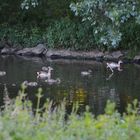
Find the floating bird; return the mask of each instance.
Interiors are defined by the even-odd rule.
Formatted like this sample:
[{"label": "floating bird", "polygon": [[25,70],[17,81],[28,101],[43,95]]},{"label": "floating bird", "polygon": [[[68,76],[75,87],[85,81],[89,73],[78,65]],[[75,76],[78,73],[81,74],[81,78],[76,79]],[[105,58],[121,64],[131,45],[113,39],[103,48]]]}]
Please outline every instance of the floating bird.
[{"label": "floating bird", "polygon": [[0,76],[2,76],[6,75],[6,72],[4,71],[0,71]]},{"label": "floating bird", "polygon": [[26,86],[32,86],[33,87],[38,85],[38,83],[36,82],[31,82],[25,81],[22,83]]},{"label": "floating bird", "polygon": [[58,78],[56,79],[52,79],[48,78],[49,79],[45,80],[45,82],[51,85],[54,84],[60,84],[61,82],[62,81]]},{"label": "floating bird", "polygon": [[90,70],[86,71],[82,71],[81,74],[81,75],[86,76],[91,75],[92,71]]},{"label": "floating bird", "polygon": [[47,69],[48,69],[47,73],[46,71],[41,71],[37,72],[37,78],[51,78],[51,72],[53,69],[53,68],[49,66]]},{"label": "floating bird", "polygon": [[16,86],[15,82],[14,84],[13,82],[12,86]]},{"label": "floating bird", "polygon": [[38,85],[38,83],[36,82],[27,82],[29,83],[26,85],[31,86],[33,87]]},{"label": "floating bird", "polygon": [[119,59],[118,63],[110,62],[112,63],[107,63],[107,68],[109,68],[112,72],[113,74],[114,70],[112,70],[116,68],[120,71],[122,71],[121,67],[121,63],[124,63],[120,60]]},{"label": "floating bird", "polygon": [[42,67],[42,71],[48,71],[48,67],[44,66]]}]

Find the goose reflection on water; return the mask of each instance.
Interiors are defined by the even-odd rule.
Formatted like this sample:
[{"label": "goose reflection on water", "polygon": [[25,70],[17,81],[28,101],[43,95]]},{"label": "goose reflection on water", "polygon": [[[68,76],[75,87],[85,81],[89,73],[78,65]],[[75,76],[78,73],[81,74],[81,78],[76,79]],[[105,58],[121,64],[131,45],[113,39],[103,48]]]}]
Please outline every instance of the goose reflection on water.
[{"label": "goose reflection on water", "polygon": [[62,81],[58,78],[56,79],[52,79],[48,78],[48,79],[44,81],[50,85],[55,84],[60,84],[61,82]]},{"label": "goose reflection on water", "polygon": [[110,74],[109,75],[106,79],[106,80],[110,80],[114,74],[113,72]]}]

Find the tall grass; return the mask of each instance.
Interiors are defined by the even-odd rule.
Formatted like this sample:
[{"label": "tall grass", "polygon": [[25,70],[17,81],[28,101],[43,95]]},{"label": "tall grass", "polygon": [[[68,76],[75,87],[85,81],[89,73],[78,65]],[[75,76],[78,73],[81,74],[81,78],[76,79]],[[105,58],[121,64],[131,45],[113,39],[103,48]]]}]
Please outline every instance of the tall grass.
[{"label": "tall grass", "polygon": [[[0,140],[133,140],[139,140],[140,136],[140,117],[138,114],[137,101],[134,101],[132,105],[128,104],[127,113],[120,115],[115,109],[115,103],[108,102],[105,110],[105,114],[100,115],[95,118],[93,114],[89,112],[89,107],[86,107],[86,111],[80,115],[76,114],[78,109],[76,104],[74,107],[70,115],[69,114],[67,119],[65,118],[66,114],[66,108],[65,110],[66,101],[65,101],[55,108],[52,108],[53,104],[51,101],[47,100],[43,107],[43,108],[39,108],[40,99],[42,97],[40,88],[37,95],[38,99],[37,108],[34,114],[33,111],[31,102],[25,99],[26,97],[25,92],[25,88],[26,87],[22,86],[22,90],[20,90],[19,95],[14,101],[11,101],[6,104],[5,105],[3,110],[1,110],[0,117]],[[42,110],[43,109],[43,113]]]}]

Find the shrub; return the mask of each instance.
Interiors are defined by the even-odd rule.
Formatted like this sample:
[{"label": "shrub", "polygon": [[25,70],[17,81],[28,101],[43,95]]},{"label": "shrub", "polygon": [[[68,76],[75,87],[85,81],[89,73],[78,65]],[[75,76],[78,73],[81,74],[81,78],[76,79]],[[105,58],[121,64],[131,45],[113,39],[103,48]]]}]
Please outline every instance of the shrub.
[{"label": "shrub", "polygon": [[62,19],[59,21],[57,21],[53,23],[49,28],[48,26],[46,37],[47,42],[49,47],[56,48],[66,48],[77,50],[86,50],[91,49],[95,47],[95,43],[93,35],[93,28],[87,23],[82,23],[82,24],[72,21],[69,19]]},{"label": "shrub", "polygon": [[25,47],[32,47],[38,43],[43,42],[44,42],[44,40],[42,36],[43,33],[42,33],[41,29],[34,27],[30,27],[32,28],[28,27],[29,28],[24,27],[18,25],[17,27],[10,27],[6,25],[4,25],[0,27],[0,38],[1,40],[5,39],[10,40],[14,45],[15,43],[23,45]]},{"label": "shrub", "polygon": [[139,36],[140,32],[140,25],[136,23],[134,23],[134,20],[131,20],[130,22],[126,24],[122,27],[121,26],[122,37],[122,41],[120,43],[120,47],[123,49],[129,49],[133,52],[134,52],[138,51],[140,42],[140,34]]},{"label": "shrub", "polygon": [[84,0],[76,3],[72,3],[70,6],[71,10],[75,13],[76,16],[78,16],[82,17],[82,22],[89,22],[90,24],[94,29],[94,36],[99,47],[102,47],[107,46],[109,50],[109,48],[114,48],[118,47],[121,40],[122,40],[122,36],[123,34],[120,29],[122,27],[123,29],[124,24],[130,23],[128,22],[131,20],[136,20],[138,24],[139,23],[140,15],[140,1],[138,0],[117,0],[113,1],[107,0]]}]

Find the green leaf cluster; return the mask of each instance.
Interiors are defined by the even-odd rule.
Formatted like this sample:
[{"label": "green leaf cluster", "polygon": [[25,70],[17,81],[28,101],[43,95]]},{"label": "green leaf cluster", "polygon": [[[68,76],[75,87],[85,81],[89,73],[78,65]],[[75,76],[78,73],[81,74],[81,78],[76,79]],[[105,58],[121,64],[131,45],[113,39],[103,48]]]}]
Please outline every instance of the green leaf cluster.
[{"label": "green leaf cluster", "polygon": [[51,26],[50,25],[47,29],[46,39],[49,47],[54,48],[62,48],[74,50],[88,50],[94,48],[95,48],[95,42],[93,34],[93,29],[88,23],[84,23],[82,24],[78,22],[73,21],[67,18],[54,22]]},{"label": "green leaf cluster", "polygon": [[29,27],[25,28],[21,26],[17,26],[16,28],[16,26],[10,27],[6,25],[2,25],[0,28],[0,40],[3,41],[8,41],[8,39],[11,43],[11,45],[19,44],[25,47],[32,47],[39,43],[40,43],[44,42],[43,33],[41,29],[40,28],[32,27],[31,28]]},{"label": "green leaf cluster", "polygon": [[113,0],[115,1],[107,0],[84,0],[76,3],[72,3],[70,6],[71,10],[75,13],[76,16],[78,16],[82,17],[82,22],[89,22],[91,27],[92,25],[94,28],[94,36],[96,39],[97,44],[100,46],[106,46],[109,48],[114,48],[118,47],[122,39],[123,32],[121,32],[121,28],[131,20],[133,20],[139,23],[140,9],[140,1],[138,0]]}]

